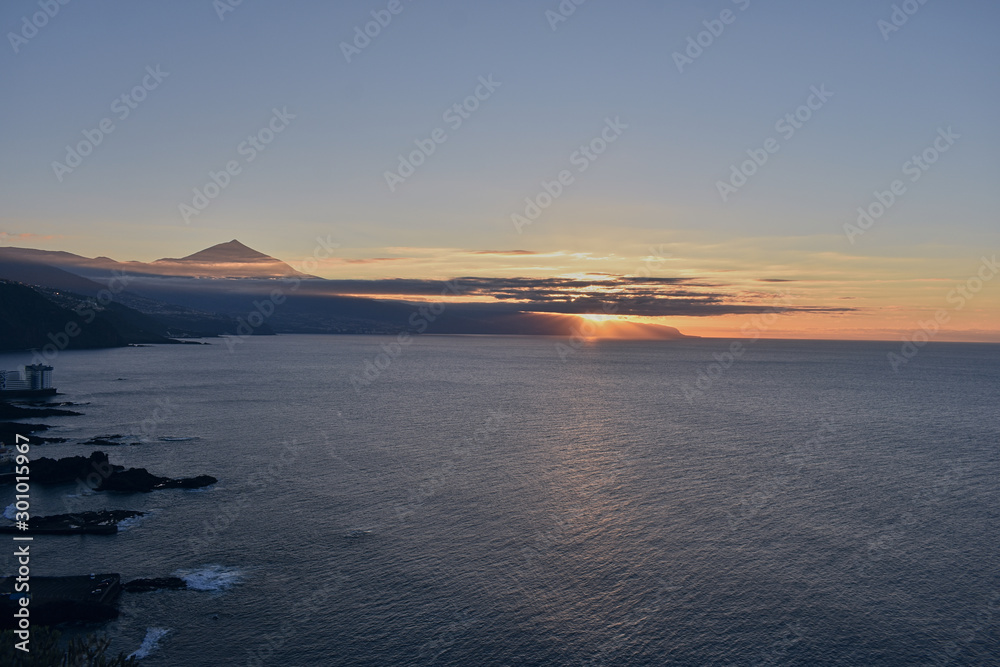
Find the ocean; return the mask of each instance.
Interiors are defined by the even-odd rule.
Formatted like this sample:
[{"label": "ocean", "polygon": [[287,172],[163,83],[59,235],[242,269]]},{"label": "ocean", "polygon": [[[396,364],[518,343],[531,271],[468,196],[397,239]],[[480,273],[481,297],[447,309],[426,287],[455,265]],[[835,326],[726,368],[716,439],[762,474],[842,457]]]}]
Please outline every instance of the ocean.
[{"label": "ocean", "polygon": [[[745,353],[728,358],[728,340],[569,342],[535,337],[423,336],[398,349],[390,336],[287,336],[246,338],[239,342],[61,352],[53,362],[55,384],[84,416],[40,418],[64,444],[33,444],[33,456],[88,455],[84,439],[120,433],[127,444],[104,448],[112,462],[174,477],[210,474],[220,479],[212,488],[129,495],[93,493],[78,485],[32,489],[34,515],[111,507],[149,512],[115,536],[35,537],[33,574],[121,573],[122,578],[185,576],[190,590],[122,594],[120,619],[94,628],[110,635],[115,651],[138,652],[143,665],[540,665],[1000,665],[1000,345],[930,343],[895,371],[886,358],[900,343],[745,340]],[[29,356],[4,354],[0,366],[13,369]],[[14,571],[11,549],[0,560],[4,575]]]}]

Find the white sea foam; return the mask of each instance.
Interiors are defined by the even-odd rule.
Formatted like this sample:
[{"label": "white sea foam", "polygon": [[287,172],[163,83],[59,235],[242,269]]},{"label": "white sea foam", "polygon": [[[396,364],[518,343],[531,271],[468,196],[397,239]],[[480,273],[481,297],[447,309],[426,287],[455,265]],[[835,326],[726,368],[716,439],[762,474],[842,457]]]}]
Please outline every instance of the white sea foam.
[{"label": "white sea foam", "polygon": [[204,487],[188,489],[180,489],[185,493],[204,493],[211,492],[217,490],[217,486],[218,482]]},{"label": "white sea foam", "polygon": [[151,514],[148,510],[144,516],[135,516],[124,519],[118,522],[117,524],[119,532],[125,531],[135,527],[141,523],[145,518]]},{"label": "white sea foam", "polygon": [[171,442],[180,442],[191,441],[199,439],[198,436],[163,436],[158,438],[160,441]]},{"label": "white sea foam", "polygon": [[147,657],[155,651],[159,646],[159,641],[171,631],[167,628],[158,628],[152,627],[147,629],[146,634],[139,648],[127,657],[131,658],[134,657],[138,659],[142,659]]},{"label": "white sea foam", "polygon": [[223,591],[240,582],[242,578],[243,572],[237,568],[228,568],[221,565],[214,564],[192,570],[178,570],[174,574],[185,581],[189,589],[201,591]]},{"label": "white sea foam", "polygon": [[367,537],[373,534],[373,530],[369,528],[353,528],[355,529],[350,529],[344,532],[343,536],[350,539],[357,539]]}]

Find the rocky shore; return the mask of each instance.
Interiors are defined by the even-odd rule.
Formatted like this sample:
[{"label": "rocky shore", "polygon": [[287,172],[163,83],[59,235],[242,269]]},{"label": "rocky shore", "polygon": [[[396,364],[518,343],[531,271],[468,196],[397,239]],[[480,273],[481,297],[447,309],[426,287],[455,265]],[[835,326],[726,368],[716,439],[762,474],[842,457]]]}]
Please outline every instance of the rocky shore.
[{"label": "rocky shore", "polygon": [[[53,625],[68,622],[103,622],[117,617],[121,591],[136,593],[163,589],[176,590],[189,588],[185,580],[175,576],[133,580],[123,585],[119,574],[53,577],[32,576],[31,593],[32,624]],[[96,449],[87,456],[78,455],[59,458],[39,457],[30,460],[30,484],[41,486],[75,484],[100,492],[143,493],[165,489],[196,489],[215,484],[218,480],[210,474],[178,479],[156,475],[143,468],[129,468],[111,463],[107,453]],[[120,522],[145,515],[141,511],[104,509],[46,516],[30,516],[25,527],[12,522],[0,526],[0,534],[37,535],[115,535],[118,531]],[[16,404],[0,401],[0,420],[23,420],[50,417],[77,416],[81,413],[62,408],[68,404],[20,403]],[[46,438],[36,435],[49,429],[48,424],[14,421],[0,421],[0,440],[10,447],[17,442],[16,435],[29,435],[32,445],[54,442],[66,442],[65,438]],[[0,580],[0,628],[9,628],[22,595],[14,590],[14,577]],[[142,443],[123,441],[123,434],[94,436],[79,443],[90,448]],[[15,483],[12,471],[0,477],[0,486]],[[13,461],[6,464],[13,469]]]},{"label": "rocky shore", "polygon": [[29,535],[36,534],[62,535],[85,534],[114,534],[118,532],[118,523],[124,520],[144,515],[143,512],[127,510],[100,510],[66,514],[43,516],[31,516],[27,522],[27,529],[18,529],[14,525],[0,526],[0,533]]},{"label": "rocky shore", "polygon": [[190,478],[170,478],[153,475],[143,468],[132,468],[124,471],[112,473],[95,489],[99,491],[112,491],[124,493],[149,492],[154,490],[175,488],[188,489],[203,488],[219,481],[214,477],[207,475],[201,475]]},{"label": "rocky shore", "polygon": [[153,475],[144,468],[131,468],[126,470],[123,466],[111,464],[106,453],[94,450],[89,457],[77,456],[54,459],[43,457],[31,461],[31,478],[33,483],[47,485],[83,482],[98,491],[112,491],[125,493],[148,492],[155,490],[176,488],[187,489],[202,488],[218,482],[217,478],[207,475],[201,475],[189,478],[173,478]]}]

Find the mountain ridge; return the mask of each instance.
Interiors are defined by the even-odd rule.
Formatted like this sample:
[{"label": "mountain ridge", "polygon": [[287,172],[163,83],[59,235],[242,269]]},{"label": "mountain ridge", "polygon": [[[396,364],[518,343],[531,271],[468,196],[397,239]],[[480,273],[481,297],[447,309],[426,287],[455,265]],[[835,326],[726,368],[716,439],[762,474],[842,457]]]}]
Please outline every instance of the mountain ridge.
[{"label": "mountain ridge", "polygon": [[151,264],[163,262],[207,262],[211,261],[232,262],[242,262],[251,263],[263,261],[280,261],[273,257],[249,247],[238,240],[234,239],[228,242],[220,243],[180,258],[163,258],[155,260]]},{"label": "mountain ridge", "polygon": [[292,278],[312,279],[316,277],[298,271],[285,262],[249,247],[234,238],[228,242],[217,244],[181,258],[161,258],[151,262],[121,261],[102,256],[90,258],[64,251],[49,251],[10,246],[0,249],[0,260],[41,263],[67,270],[85,278],[105,275],[109,271],[119,271],[134,274],[154,276],[199,278],[270,279]]},{"label": "mountain ridge", "polygon": [[147,263],[85,258],[71,253],[9,247],[0,249],[0,277],[93,296],[110,290],[115,301],[154,318],[170,333],[184,337],[233,333],[233,322],[260,322],[252,327],[254,334],[291,333],[360,334],[394,335],[403,333],[580,336],[580,331],[595,330],[594,338],[665,340],[692,338],[669,326],[615,320],[594,324],[570,313],[522,310],[517,303],[485,300],[448,303],[444,311],[424,316],[420,299],[363,297],[337,291],[335,282],[303,274],[281,261],[233,239],[179,258],[164,258]]}]

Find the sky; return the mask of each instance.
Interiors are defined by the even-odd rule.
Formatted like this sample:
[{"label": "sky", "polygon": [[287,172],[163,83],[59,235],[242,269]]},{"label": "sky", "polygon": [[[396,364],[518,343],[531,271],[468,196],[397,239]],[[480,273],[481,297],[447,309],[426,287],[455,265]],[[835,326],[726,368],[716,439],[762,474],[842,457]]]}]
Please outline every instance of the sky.
[{"label": "sky", "polygon": [[1000,341],[998,194],[1000,5],[989,0],[844,0],[840,2],[729,0],[682,2],[580,0],[272,2],[260,0],[103,1],[11,0],[0,4],[0,80],[5,94],[0,110],[0,244],[144,261],[185,255],[233,238],[313,274],[338,280],[486,278],[560,278],[589,275],[676,278],[730,304],[797,304],[762,327],[740,313],[655,318],[690,334],[738,336],[755,327],[769,337],[900,339],[931,329],[938,340]]}]

